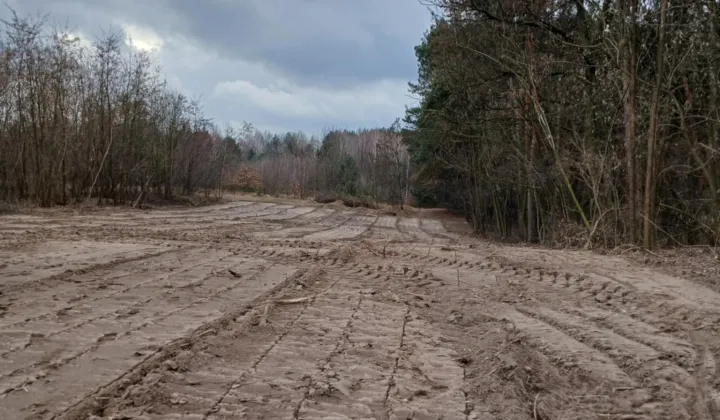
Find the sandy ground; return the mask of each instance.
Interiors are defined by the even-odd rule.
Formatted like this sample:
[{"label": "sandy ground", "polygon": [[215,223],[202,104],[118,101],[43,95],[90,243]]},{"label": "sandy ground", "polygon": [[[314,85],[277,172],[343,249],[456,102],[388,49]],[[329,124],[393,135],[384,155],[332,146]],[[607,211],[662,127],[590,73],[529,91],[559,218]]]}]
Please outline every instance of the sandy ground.
[{"label": "sandy ground", "polygon": [[434,212],[418,212],[412,217],[297,203],[237,201],[208,207],[148,211],[106,210],[74,215],[66,211],[0,217],[0,419],[418,419],[549,420],[572,419],[720,419],[720,379],[718,372],[720,294],[700,282],[618,257],[571,251],[558,251],[494,245],[467,238],[449,227],[459,224]]}]

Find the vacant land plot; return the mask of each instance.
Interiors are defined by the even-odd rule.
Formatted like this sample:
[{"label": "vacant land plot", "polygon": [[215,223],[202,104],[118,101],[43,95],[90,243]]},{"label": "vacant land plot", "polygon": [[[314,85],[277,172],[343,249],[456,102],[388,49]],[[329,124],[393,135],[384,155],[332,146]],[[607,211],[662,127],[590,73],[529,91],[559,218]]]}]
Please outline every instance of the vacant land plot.
[{"label": "vacant land plot", "polygon": [[716,359],[720,351],[720,294],[699,284],[615,258],[578,252],[492,246],[450,231],[442,220],[418,212],[417,217],[389,216],[374,212],[299,205],[242,201],[202,208],[159,211],[100,211],[80,216],[53,211],[42,216],[17,215],[0,218],[0,419],[524,419],[719,419],[720,415],[720,378]]}]

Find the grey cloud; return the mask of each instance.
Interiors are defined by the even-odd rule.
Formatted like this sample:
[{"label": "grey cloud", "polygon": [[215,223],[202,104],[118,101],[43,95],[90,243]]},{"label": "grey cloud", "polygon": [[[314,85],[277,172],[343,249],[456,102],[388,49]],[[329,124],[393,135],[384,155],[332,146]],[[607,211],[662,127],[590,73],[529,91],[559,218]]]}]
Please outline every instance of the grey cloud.
[{"label": "grey cloud", "polygon": [[[5,0],[20,13],[46,12],[61,23],[65,21],[81,30],[85,35],[99,36],[113,24],[120,25],[124,23],[150,28],[168,42],[163,48],[161,60],[170,77],[195,95],[203,95],[207,112],[220,120],[246,119],[273,126],[323,127],[338,124],[353,126],[374,122],[360,121],[351,114],[339,121],[322,121],[292,120],[286,116],[280,121],[266,110],[261,112],[236,98],[236,103],[227,103],[210,96],[217,83],[239,80],[247,80],[259,86],[266,85],[275,77],[281,77],[299,86],[318,87],[328,90],[343,89],[384,79],[406,81],[416,78],[416,65],[412,47],[419,42],[423,32],[430,24],[430,15],[416,0],[152,0]],[[193,61],[193,55],[182,51],[185,40],[204,53],[211,53],[217,60],[187,69],[186,64]],[[388,125],[397,115],[387,115],[375,123]],[[7,10],[0,10],[0,17],[7,17]],[[258,64],[250,69],[248,62]],[[396,113],[402,113],[401,102]]]},{"label": "grey cloud", "polygon": [[261,61],[301,82],[332,84],[349,83],[374,80],[378,78],[406,78],[415,72],[415,59],[411,46],[418,41],[430,19],[415,0],[378,1],[374,0],[356,1],[249,0],[243,1],[211,0],[200,2],[193,0],[175,0],[167,3],[180,22],[177,30],[187,30],[194,39],[223,56]]},{"label": "grey cloud", "polygon": [[9,3],[14,7],[31,12],[38,10],[52,12],[54,16],[70,14],[73,22],[96,34],[114,19],[129,19],[136,23],[150,26],[164,34],[179,33],[190,37],[206,48],[226,57],[263,62],[299,82],[337,85],[375,80],[379,78],[406,78],[414,76],[415,62],[412,45],[418,41],[429,20],[415,0],[356,1],[328,0],[248,0],[240,1],[218,0],[157,0],[153,2],[134,0],[60,0],[14,0]]}]

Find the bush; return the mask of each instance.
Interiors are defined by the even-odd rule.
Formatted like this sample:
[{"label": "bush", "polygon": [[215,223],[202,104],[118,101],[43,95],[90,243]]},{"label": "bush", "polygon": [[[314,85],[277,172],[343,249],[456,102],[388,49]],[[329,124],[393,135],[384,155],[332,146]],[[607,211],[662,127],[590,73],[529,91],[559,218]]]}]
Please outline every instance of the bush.
[{"label": "bush", "polygon": [[244,166],[236,173],[226,182],[225,189],[234,192],[241,192],[250,193],[263,191],[263,184],[259,172]]},{"label": "bush", "polygon": [[315,196],[314,201],[322,204],[326,204],[334,202],[338,200],[338,198],[336,195],[327,193],[319,193]]},{"label": "bush", "polygon": [[377,209],[379,208],[376,202],[372,198],[366,197],[362,197],[342,196],[341,200],[345,206],[353,208],[359,207],[363,207],[373,209]]},{"label": "bush", "polygon": [[362,207],[373,209],[378,209],[379,207],[373,198],[369,196],[356,197],[351,195],[345,194],[338,195],[333,193],[329,193],[319,193],[314,197],[314,201],[318,203],[325,204],[334,203],[332,202],[340,201],[347,207],[353,208]]}]

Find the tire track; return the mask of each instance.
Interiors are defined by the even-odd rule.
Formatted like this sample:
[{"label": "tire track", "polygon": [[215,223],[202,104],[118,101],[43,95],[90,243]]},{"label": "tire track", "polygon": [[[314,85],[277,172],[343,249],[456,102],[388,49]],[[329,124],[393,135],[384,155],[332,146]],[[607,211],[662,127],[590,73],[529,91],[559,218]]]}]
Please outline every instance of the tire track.
[{"label": "tire track", "polygon": [[292,321],[286,326],[284,331],[274,339],[270,345],[253,361],[248,370],[242,373],[240,377],[232,381],[223,394],[214,403],[207,412],[203,415],[202,419],[206,420],[215,415],[220,411],[223,402],[233,390],[241,386],[240,384],[245,380],[247,376],[257,369],[258,365],[263,362],[268,355],[285,337],[295,326],[297,322],[301,319],[307,309],[313,302],[309,302],[303,305],[302,309]]},{"label": "tire track", "polygon": [[326,392],[326,390],[332,392],[333,389],[343,389],[337,384],[333,385],[329,382],[331,378],[336,377],[336,372],[330,369],[329,364],[333,357],[339,353],[341,348],[347,345],[349,339],[348,334],[353,324],[353,320],[357,313],[363,301],[363,296],[361,295],[354,306],[345,326],[343,328],[339,339],[334,348],[326,358],[320,364],[321,373],[315,378],[310,377],[302,399],[299,402],[293,414],[293,419],[298,420],[305,416],[308,408],[307,404],[315,394],[318,391]]},{"label": "tire track", "polygon": [[[191,300],[189,303],[151,317],[141,317],[141,312],[136,312],[133,317],[142,319],[140,323],[122,329],[118,332],[108,332],[92,340],[79,341],[81,334],[73,334],[75,339],[60,340],[57,348],[62,349],[60,354],[55,355],[55,361],[43,360],[32,362],[24,366],[15,368],[15,370],[0,377],[0,394],[7,394],[25,386],[28,382],[33,383],[37,378],[46,376],[44,369],[49,363],[55,371],[84,355],[96,350],[110,339],[115,340],[121,337],[127,337],[132,333],[141,330],[149,325],[156,324],[166,319],[210,300],[233,289],[259,275],[265,270],[256,270],[249,278],[236,281],[227,286],[222,286],[199,299]],[[212,278],[215,274],[210,274],[202,278],[166,292],[161,295],[151,297],[132,305],[137,308],[142,308],[152,301],[164,298],[183,289],[193,289],[204,284],[208,279]],[[72,326],[65,331],[49,335],[46,339],[59,334],[68,333],[81,327],[109,318],[119,312],[115,311]],[[77,346],[77,351],[70,353],[63,357],[62,353],[67,352]],[[105,327],[94,329],[90,328],[91,332],[105,330]],[[61,343],[74,343],[70,347]],[[23,376],[18,377],[22,372]]]},{"label": "tire track", "polygon": [[[142,271],[137,271],[137,267],[132,267],[127,271],[113,274],[113,270],[97,270],[102,273],[92,272],[89,277],[100,277],[102,282],[98,284],[91,280],[80,283],[81,288],[67,287],[67,290],[62,290],[62,285],[51,290],[53,295],[48,295],[48,291],[40,291],[37,297],[25,296],[21,309],[25,310],[30,313],[36,312],[35,307],[51,308],[51,310],[32,315],[23,312],[17,313],[10,311],[5,312],[0,323],[0,336],[3,330],[13,328],[38,320],[46,319],[56,313],[61,306],[64,311],[70,310],[77,306],[95,302],[101,299],[117,295],[154,282],[166,280],[171,277],[208,263],[205,256],[199,258],[193,254],[188,260],[184,260],[183,264],[190,264],[179,271],[162,274],[131,286],[93,297],[89,297],[84,291],[90,289],[95,291],[104,290],[116,285],[115,281],[124,280],[131,277],[147,276],[148,272],[163,269],[168,262],[162,260],[158,261],[151,267],[144,266]],[[187,250],[178,250],[161,255],[160,257]],[[64,292],[72,296],[64,296],[68,302],[60,300]],[[108,276],[103,275],[102,271],[108,271]],[[201,262],[191,263],[195,259],[199,259]],[[12,322],[12,317],[19,320]],[[75,281],[70,284],[77,284],[77,278]],[[11,308],[18,306],[14,304]],[[0,358],[4,357],[0,353]]]},{"label": "tire track", "polygon": [[599,381],[608,381],[620,387],[636,387],[636,382],[632,379],[607,356],[576,340],[539,319],[527,316],[509,306],[502,305],[486,309],[486,316],[501,322],[508,322],[513,330],[522,333],[541,351],[554,359],[556,363],[567,368],[583,370]]},{"label": "tire track", "polygon": [[[521,313],[560,331],[581,343],[589,344],[591,348],[606,355],[614,366],[623,366],[623,371],[637,382],[632,385],[619,385],[620,389],[631,388],[634,396],[629,398],[644,401],[631,411],[622,409],[624,397],[614,404],[617,416],[636,416],[644,418],[687,418],[714,419],[714,408],[704,408],[705,403],[696,404],[698,394],[719,395],[712,386],[704,385],[689,372],[699,351],[686,341],[665,332],[667,323],[663,322],[661,313],[669,314],[671,318],[681,318],[688,324],[703,328],[713,319],[701,310],[699,315],[677,301],[656,299],[652,302],[650,297],[632,287],[592,273],[581,275],[545,271],[541,269],[520,269],[516,267],[490,263],[468,270],[471,276],[486,276],[492,272],[494,276],[505,277],[504,281],[522,285],[522,279],[537,280],[537,284],[554,289],[567,291],[567,297],[576,297],[577,301],[612,308],[615,312],[584,305],[575,309],[569,305],[560,305],[565,313],[554,312],[542,306],[538,308],[523,306],[518,307]],[[585,361],[567,363],[568,358],[546,343],[561,341],[555,333],[548,333],[546,338],[533,337],[532,344],[561,364],[572,369],[593,366]],[[437,257],[423,257],[422,260],[447,266],[461,266],[457,262]],[[524,334],[544,329],[540,324],[531,328],[512,327]],[[597,380],[602,381],[604,369],[593,369]],[[518,316],[507,316],[511,320],[517,325]],[[603,328],[592,327],[587,321],[594,322]],[[701,360],[697,365],[702,366],[711,364]],[[550,301],[553,307],[558,306],[558,301]],[[712,396],[701,401],[712,401]],[[684,325],[682,329],[694,328]],[[496,269],[488,273],[487,268]]]},{"label": "tire track", "polygon": [[300,216],[295,219],[296,225],[304,225],[312,223],[321,223],[325,220],[333,215],[337,210],[316,207],[313,211]]},{"label": "tire track", "polygon": [[[188,312],[194,308],[206,303],[212,299],[216,298],[237,288],[240,284],[250,279],[246,279],[234,283],[204,298],[157,318],[152,321],[148,321],[126,332],[122,337],[127,341],[132,341],[130,332],[139,332],[146,328],[152,329],[153,325],[159,325],[173,317],[179,318],[174,322],[167,322],[174,327],[174,332],[170,334],[165,333],[166,341],[155,345],[162,347],[176,339],[179,333],[182,334],[183,329],[178,327],[177,322],[188,317],[182,315],[182,312]],[[111,347],[127,347],[127,343],[112,340],[108,341],[102,340],[96,345],[72,359],[75,360],[81,358],[90,359],[90,352],[96,354],[91,360],[101,360],[94,363],[88,359],[80,365],[86,366],[94,364],[102,372],[104,368],[103,363],[107,363],[111,355],[115,355],[116,351]],[[52,398],[53,407],[61,408],[67,406],[66,395],[67,389],[61,391],[55,386],[37,385],[40,389],[45,388],[44,398]],[[83,379],[78,385],[74,384],[67,388],[86,391],[90,385],[96,386],[106,382],[103,376],[96,378]],[[75,368],[69,366],[65,363],[56,369],[62,378],[63,368],[67,374],[74,374]],[[148,344],[157,342],[155,340],[145,340],[145,346],[134,342],[130,346],[135,348],[136,352],[141,351]],[[148,331],[148,336],[163,337],[158,334],[161,328],[155,326],[155,331]],[[12,408],[17,404],[11,397],[6,397],[7,406]],[[263,274],[265,270],[260,270],[251,277],[255,278]],[[112,363],[119,364],[114,359]]]},{"label": "tire track", "polygon": [[116,258],[112,261],[105,261],[88,265],[84,267],[71,269],[67,269],[63,272],[58,274],[52,274],[46,277],[28,280],[21,283],[11,283],[0,288],[0,296],[6,299],[10,295],[32,288],[37,288],[39,284],[51,283],[58,281],[66,280],[76,275],[103,269],[108,269],[126,263],[133,263],[160,256],[175,251],[171,249],[159,249],[155,252],[143,253],[149,249],[142,249],[144,250],[130,251],[126,253],[112,255]]},{"label": "tire track", "polygon": [[[198,350],[207,346],[208,340],[220,336],[220,330],[226,325],[238,324],[240,333],[249,326],[253,314],[251,310],[272,296],[277,294],[306,273],[301,271],[285,279],[257,296],[246,296],[245,302],[238,302],[238,308],[225,314],[218,318],[204,323],[181,337],[174,339],[165,346],[159,347],[130,368],[120,374],[108,383],[98,387],[76,402],[61,410],[50,418],[54,420],[85,420],[93,414],[102,416],[110,408],[127,399],[131,399],[133,389],[139,388],[140,393],[147,393],[147,387],[141,387],[153,373],[162,368],[165,361],[181,358],[187,349]],[[189,383],[189,387],[197,385]],[[236,350],[231,353],[236,354]]]},{"label": "tire track", "polygon": [[410,315],[410,308],[406,307],[404,316],[397,348],[398,350],[393,362],[391,374],[388,381],[383,400],[383,406],[389,417],[389,401],[391,392],[395,386],[395,376],[398,370],[402,350],[405,343],[405,334],[407,322]]},{"label": "tire track", "polygon": [[262,219],[265,217],[279,214],[294,207],[293,206],[287,205],[274,204],[271,206],[269,206],[260,210],[251,212],[245,212],[239,215],[237,215],[231,220],[238,221],[236,220],[255,219]]},{"label": "tire track", "polygon": [[263,217],[263,220],[272,221],[292,221],[301,216],[308,213],[312,212],[317,209],[314,207],[290,207],[284,211],[274,215]]},{"label": "tire track", "polygon": [[716,420],[720,419],[720,390],[718,390],[718,368],[715,356],[717,352],[712,350],[705,335],[701,332],[695,331],[690,334],[692,342],[698,350],[697,358],[694,363],[697,370],[695,375],[695,379],[700,386],[700,390],[695,396],[695,405],[696,412],[701,413],[705,411],[709,414],[701,419]]},{"label": "tire track", "polygon": [[[331,228],[329,229],[323,230],[303,236],[304,240],[314,241],[347,239],[356,237],[364,232],[366,228],[362,227],[356,227],[348,226],[348,222],[353,218],[354,214],[351,212],[343,212],[346,213],[342,215],[338,214],[335,220],[329,222],[332,217],[325,219],[324,222],[332,223]],[[336,219],[340,222],[335,222]]]},{"label": "tire track", "polygon": [[[578,341],[586,344],[606,355],[625,371],[629,377],[634,377],[637,385],[652,391],[652,396],[642,403],[635,414],[650,416],[654,418],[662,418],[673,411],[682,399],[682,406],[688,409],[692,406],[692,401],[698,388],[692,375],[677,365],[663,359],[661,353],[640,343],[607,330],[600,329],[582,321],[580,318],[541,307],[519,306],[517,310],[527,316],[532,317],[554,327]],[[705,413],[694,413],[687,411],[677,414],[679,418],[694,418],[698,415],[705,419]]]},{"label": "tire track", "polygon": [[[256,367],[255,371],[246,377],[241,384],[230,391],[216,414],[207,419],[232,418],[241,413],[250,418],[296,418],[298,411],[311,392],[324,392],[321,385],[322,369],[316,363],[330,357],[343,339],[347,327],[358,304],[350,295],[339,295],[333,298],[326,294],[313,302],[279,343],[273,347]],[[263,404],[248,404],[259,392],[263,397]]]},{"label": "tire track", "polygon": [[430,243],[435,243],[435,238],[425,232],[421,229],[419,219],[415,218],[407,218],[398,216],[397,218],[398,222],[396,228],[402,233],[406,234],[423,242]]},{"label": "tire track", "polygon": [[402,305],[381,303],[369,297],[361,302],[349,328],[342,347],[335,352],[323,370],[326,374],[330,392],[326,394],[316,394],[310,397],[310,402],[298,414],[299,418],[315,419],[322,418],[365,418],[388,419],[383,402],[386,396],[391,374],[390,370],[395,365],[400,349],[397,343],[397,332],[401,330],[408,310]]},{"label": "tire track", "polygon": [[560,274],[556,271],[549,273],[541,270],[531,272],[530,277],[540,283],[556,289],[564,289],[582,299],[627,313],[632,317],[640,321],[657,327],[662,331],[672,331],[699,328],[704,328],[710,322],[720,321],[720,312],[704,310],[697,307],[691,307],[684,303],[673,299],[658,299],[657,295],[650,295],[605,278],[596,276],[591,273],[580,275],[576,275],[568,273]]},{"label": "tire track", "polygon": [[[283,339],[286,335],[291,334],[308,307],[312,306],[314,298],[294,305],[273,306],[272,301],[255,305],[251,311],[232,321],[217,333],[194,343],[191,348],[175,356],[168,362],[151,370],[146,370],[141,378],[124,392],[115,393],[120,397],[108,402],[102,413],[112,418],[141,416],[145,413],[170,417],[179,415],[190,410],[200,418],[226,415],[234,419],[243,414],[232,415],[226,413],[232,402],[231,391],[237,389],[256,373],[263,361]],[[287,287],[296,283],[313,284],[311,290],[315,291],[321,288],[326,292],[330,291],[340,279],[333,279],[328,287],[324,288],[331,279],[315,270],[302,271],[283,283]],[[177,405],[179,400],[183,401],[182,405]]]},{"label": "tire track", "polygon": [[408,256],[410,260],[423,262],[428,265],[442,265],[461,269],[466,272],[481,274],[489,270],[495,270],[494,275],[510,275],[514,278],[531,280],[539,284],[558,290],[564,290],[572,296],[606,307],[627,313],[632,317],[644,323],[655,326],[662,331],[671,331],[706,327],[710,324],[720,322],[720,311],[712,311],[688,305],[673,299],[658,299],[656,295],[647,294],[638,290],[629,283],[618,282],[611,278],[591,272],[580,274],[535,268],[523,268],[487,260],[473,261],[427,254],[414,253]]},{"label": "tire track", "polygon": [[435,238],[447,240],[457,240],[460,236],[447,231],[444,226],[439,220],[431,219],[419,219],[419,228],[428,235]]},{"label": "tire track", "polygon": [[440,418],[450,420],[466,420],[466,404],[464,370],[456,360],[458,355],[451,349],[442,344],[441,337],[430,325],[420,318],[408,312],[407,320],[404,326],[404,337],[397,366],[394,373],[394,388],[386,401],[390,418]]},{"label": "tire track", "polygon": [[[332,219],[340,217],[340,213],[330,209],[315,208],[315,210],[297,217],[293,219],[293,223],[291,227],[284,228],[269,232],[264,232],[255,234],[260,238],[273,237],[285,238],[290,237],[302,237],[328,230],[316,225],[321,225],[332,224]],[[327,221],[331,218],[331,222]],[[317,227],[310,227],[314,225]]]},{"label": "tire track", "polygon": [[[7,252],[0,252],[0,256],[4,262],[4,266],[0,269],[0,273],[5,277],[24,276],[29,278],[56,275],[62,273],[62,267],[69,265],[81,265],[97,259],[116,258],[121,258],[129,254],[159,249],[159,247],[145,246],[139,246],[135,244],[94,243],[86,240],[74,241],[50,241],[36,247],[30,255],[26,252],[11,251]],[[72,250],[55,251],[54,248],[67,249],[72,247]]]},{"label": "tire track", "polygon": [[250,201],[238,201],[230,203],[206,206],[204,208],[192,209],[168,210],[153,210],[147,211],[139,210],[135,212],[121,212],[99,217],[95,215],[84,215],[72,217],[72,220],[86,221],[99,220],[103,221],[108,220],[126,220],[129,218],[149,219],[173,217],[202,216],[211,213],[218,213],[229,212],[243,208],[258,203]]},{"label": "tire track", "polygon": [[[181,284],[179,287],[171,288],[160,294],[152,295],[150,297],[137,300],[133,300],[132,304],[122,304],[113,308],[112,300],[108,299],[110,309],[98,314],[92,314],[87,318],[77,317],[73,318],[76,322],[70,325],[56,325],[49,322],[39,324],[44,327],[28,328],[26,322],[25,329],[31,331],[25,334],[30,338],[18,345],[0,354],[0,360],[11,360],[7,365],[16,366],[22,359],[17,355],[26,351],[30,354],[34,354],[30,351],[35,346],[48,346],[50,340],[57,336],[66,335],[77,339],[73,340],[68,338],[64,341],[77,346],[77,340],[82,336],[76,336],[77,333],[69,334],[75,330],[97,322],[113,318],[131,321],[141,315],[141,309],[145,309],[146,304],[156,300],[165,299],[179,293],[184,289],[193,289],[204,284],[209,279],[216,275],[212,273],[202,276],[198,281]],[[175,276],[188,275],[194,276],[192,268],[182,272],[174,273]],[[207,264],[199,264],[195,268],[200,267],[196,274],[206,273]],[[25,369],[17,368],[9,374],[0,374],[0,379]],[[153,280],[141,286],[128,288],[125,292],[153,284]],[[64,308],[57,315],[61,317],[61,315],[72,310]],[[61,348],[65,346],[58,345],[54,347]],[[43,360],[47,357],[47,350]],[[217,263],[223,260],[221,259],[215,262]],[[118,299],[121,303],[124,299]],[[107,306],[101,306],[104,310]],[[43,333],[38,331],[50,331]],[[51,329],[58,326],[58,329]],[[152,288],[148,291],[152,293]],[[4,367],[5,363],[0,363]],[[117,296],[117,294],[108,297]]]},{"label": "tire track", "polygon": [[573,308],[563,308],[564,311],[576,316],[582,317],[588,321],[622,336],[635,340],[661,353],[662,357],[674,361],[683,368],[691,367],[697,357],[695,349],[691,343],[668,334],[653,326],[618,312],[608,311],[587,306]]}]

